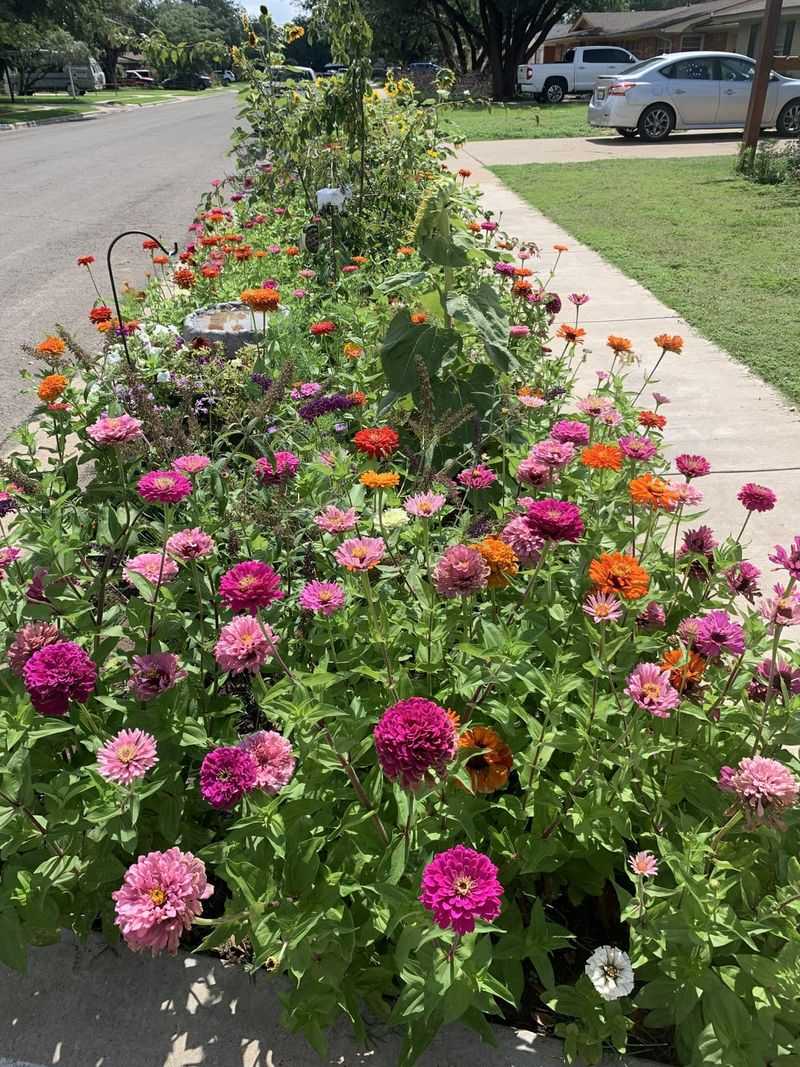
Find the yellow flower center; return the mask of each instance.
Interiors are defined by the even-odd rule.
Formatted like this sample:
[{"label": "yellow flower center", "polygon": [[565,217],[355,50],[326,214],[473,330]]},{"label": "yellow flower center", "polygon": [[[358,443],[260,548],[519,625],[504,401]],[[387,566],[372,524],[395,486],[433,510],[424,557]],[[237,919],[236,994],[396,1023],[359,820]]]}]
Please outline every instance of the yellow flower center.
[{"label": "yellow flower center", "polygon": [[465,897],[473,890],[475,883],[473,879],[466,875],[462,875],[455,880],[453,884],[453,888],[456,894]]},{"label": "yellow flower center", "polygon": [[644,695],[650,699],[655,700],[659,699],[660,695],[660,687],[654,682],[644,683],[642,687]]},{"label": "yellow flower center", "polygon": [[157,887],[149,891],[149,896],[152,902],[157,906],[161,906],[167,902],[167,894],[162,888]]}]

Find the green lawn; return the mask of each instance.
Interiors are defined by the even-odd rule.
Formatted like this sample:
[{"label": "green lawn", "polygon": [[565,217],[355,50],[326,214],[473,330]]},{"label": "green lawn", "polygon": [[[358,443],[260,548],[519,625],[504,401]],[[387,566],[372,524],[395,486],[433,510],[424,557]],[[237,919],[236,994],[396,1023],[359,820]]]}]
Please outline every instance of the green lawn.
[{"label": "green lawn", "polygon": [[[734,175],[732,157],[657,160],[619,160],[559,165],[500,166],[492,169],[515,192],[646,287],[699,330],[792,399],[800,402],[800,274],[795,253],[800,244],[800,191],[795,186],[758,186]],[[591,291],[590,276],[585,285]]]},{"label": "green lawn", "polygon": [[446,128],[462,135],[470,141],[528,138],[583,137],[607,132],[589,126],[586,121],[587,103],[582,101],[575,101],[554,105],[541,105],[528,101],[493,105],[489,107],[471,106],[445,109],[442,113]]},{"label": "green lawn", "polygon": [[13,105],[7,96],[0,95],[0,123],[31,121],[47,118],[65,117],[94,110],[97,106],[111,103],[122,104],[150,104],[170,101],[182,96],[194,96],[204,92],[215,92],[224,91],[224,86],[198,91],[186,90],[146,90],[136,89],[104,90],[73,98],[66,93],[39,94],[16,98]]}]

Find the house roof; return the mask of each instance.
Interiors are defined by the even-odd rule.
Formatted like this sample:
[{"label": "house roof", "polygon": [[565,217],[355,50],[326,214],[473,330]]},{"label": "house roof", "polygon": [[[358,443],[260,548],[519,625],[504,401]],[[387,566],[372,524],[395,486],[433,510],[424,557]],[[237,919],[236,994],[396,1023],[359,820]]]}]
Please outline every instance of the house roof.
[{"label": "house roof", "polygon": [[[765,9],[765,0],[705,0],[703,2],[656,11],[620,12],[585,12],[576,19],[567,30],[559,33],[558,37],[609,36],[650,30],[678,33],[713,20],[718,16],[727,19],[761,15]],[[784,9],[800,8],[800,0],[784,0]]]}]

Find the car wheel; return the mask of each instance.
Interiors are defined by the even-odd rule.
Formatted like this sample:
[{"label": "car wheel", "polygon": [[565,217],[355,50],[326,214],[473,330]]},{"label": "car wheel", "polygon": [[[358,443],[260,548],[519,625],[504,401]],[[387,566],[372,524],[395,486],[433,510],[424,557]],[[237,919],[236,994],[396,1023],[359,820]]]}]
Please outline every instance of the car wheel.
[{"label": "car wheel", "polygon": [[620,136],[626,139],[634,139],[638,133],[637,127],[618,127],[616,130]]},{"label": "car wheel", "polygon": [[546,102],[552,104],[558,104],[564,99],[565,93],[565,89],[563,81],[556,79],[545,81],[543,96]]},{"label": "car wheel", "polygon": [[784,106],[778,118],[776,126],[778,134],[782,137],[795,137],[800,136],[800,98],[791,101]]},{"label": "car wheel", "polygon": [[640,116],[637,129],[640,136],[644,141],[657,142],[666,139],[675,127],[675,115],[669,106],[662,104],[654,104],[647,107]]}]

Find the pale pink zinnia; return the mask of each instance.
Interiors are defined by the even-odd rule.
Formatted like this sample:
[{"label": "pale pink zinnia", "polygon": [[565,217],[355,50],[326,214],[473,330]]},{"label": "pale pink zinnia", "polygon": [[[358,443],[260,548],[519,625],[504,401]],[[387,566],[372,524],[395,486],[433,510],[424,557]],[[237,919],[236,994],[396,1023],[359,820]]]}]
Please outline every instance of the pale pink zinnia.
[{"label": "pale pink zinnia", "polygon": [[7,652],[7,656],[9,667],[14,674],[21,677],[26,663],[34,653],[45,646],[57,643],[63,639],[61,632],[55,624],[47,621],[35,621],[24,624],[17,632]]},{"label": "pale pink zinnia", "polygon": [[123,729],[97,751],[98,772],[104,779],[124,785],[129,785],[146,774],[158,761],[156,742],[154,736],[139,729]]},{"label": "pale pink zinnia", "polygon": [[271,795],[275,795],[288,784],[293,775],[296,763],[290,742],[280,734],[274,731],[265,731],[261,730],[244,736],[237,745],[250,754],[256,766],[256,775],[255,788],[261,789]]},{"label": "pale pink zinnia", "polygon": [[277,644],[277,637],[271,628],[250,615],[238,615],[221,628],[218,640],[214,649],[215,658],[222,669],[233,674],[239,674],[247,671],[257,673],[269,657],[273,655]]},{"label": "pale pink zinnia", "polygon": [[336,561],[350,571],[366,571],[375,567],[381,562],[386,549],[385,541],[381,538],[351,538],[342,542],[336,550],[334,554]]},{"label": "pale pink zinnia", "polygon": [[195,527],[177,532],[169,537],[166,543],[167,552],[183,560],[191,560],[206,557],[214,552],[215,542],[209,535],[199,528]]},{"label": "pale pink zinnia", "polygon": [[190,475],[200,473],[210,465],[211,461],[209,457],[201,454],[191,454],[178,457],[172,462],[172,468],[185,474]]},{"label": "pale pink zinnia", "polygon": [[332,582],[311,581],[304,586],[298,597],[298,602],[301,608],[312,613],[328,616],[332,615],[344,605],[345,599],[345,591],[339,584]]},{"label": "pale pink zinnia", "polygon": [[524,516],[518,516],[511,519],[503,528],[499,536],[501,540],[510,546],[516,555],[521,565],[528,566],[538,562],[545,541],[532,531]]},{"label": "pale pink zinnia", "polygon": [[554,470],[565,466],[575,457],[576,451],[575,447],[570,441],[558,441],[548,438],[533,445],[530,451],[530,458]]},{"label": "pale pink zinnia", "polygon": [[357,517],[354,507],[344,510],[329,504],[322,512],[314,518],[314,523],[326,532],[333,534],[346,532],[356,527]]},{"label": "pale pink zinnia", "polygon": [[680,699],[679,693],[670,683],[669,674],[662,671],[655,663],[640,663],[628,677],[628,683],[624,691],[640,708],[659,718],[669,718],[671,710],[678,706]]},{"label": "pale pink zinnia", "polygon": [[622,604],[614,594],[601,591],[588,595],[583,605],[583,612],[596,623],[601,623],[615,622],[622,618],[623,613]]},{"label": "pale pink zinnia", "polygon": [[141,553],[127,560],[123,569],[123,574],[129,580],[134,573],[154,585],[168,583],[178,575],[178,566],[173,560],[159,552]]},{"label": "pale pink zinnia", "polygon": [[409,514],[419,518],[428,518],[434,515],[442,508],[446,501],[446,497],[442,494],[431,492],[426,492],[409,497],[404,502],[405,509]]},{"label": "pale pink zinnia", "polygon": [[633,875],[640,878],[655,877],[658,873],[658,862],[654,854],[649,851],[641,851],[629,857],[628,864]]},{"label": "pale pink zinnia", "polygon": [[141,420],[132,417],[126,414],[116,416],[103,416],[86,429],[86,433],[97,445],[117,445],[139,439],[143,436]]},{"label": "pale pink zinnia", "polygon": [[776,760],[756,755],[741,760],[737,768],[723,767],[720,773],[720,789],[735,794],[750,826],[762,823],[782,828],[783,824],[781,817],[783,811],[796,805],[800,791],[800,782],[785,765]]}]

